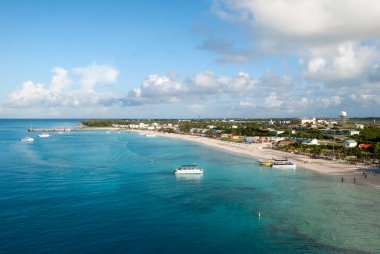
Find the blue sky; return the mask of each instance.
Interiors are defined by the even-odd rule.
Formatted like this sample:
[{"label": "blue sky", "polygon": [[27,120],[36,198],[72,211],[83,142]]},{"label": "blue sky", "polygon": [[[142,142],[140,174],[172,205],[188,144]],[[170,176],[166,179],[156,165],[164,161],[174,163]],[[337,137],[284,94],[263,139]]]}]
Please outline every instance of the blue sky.
[{"label": "blue sky", "polygon": [[374,0],[355,1],[301,0],[288,1],[258,0],[208,0],[188,1],[184,0],[145,1],[0,1],[0,117],[163,117],[268,117],[335,116],[343,109],[353,116],[380,116],[380,69],[379,65],[380,5]]}]

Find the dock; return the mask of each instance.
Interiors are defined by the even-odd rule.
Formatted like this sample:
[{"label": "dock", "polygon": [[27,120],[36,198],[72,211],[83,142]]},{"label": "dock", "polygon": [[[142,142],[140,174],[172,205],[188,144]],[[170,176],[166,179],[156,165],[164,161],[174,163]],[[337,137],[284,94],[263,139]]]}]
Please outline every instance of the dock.
[{"label": "dock", "polygon": [[28,132],[69,132],[72,130],[68,128],[56,128],[50,129],[40,128],[36,129],[32,128],[30,128],[29,127]]}]

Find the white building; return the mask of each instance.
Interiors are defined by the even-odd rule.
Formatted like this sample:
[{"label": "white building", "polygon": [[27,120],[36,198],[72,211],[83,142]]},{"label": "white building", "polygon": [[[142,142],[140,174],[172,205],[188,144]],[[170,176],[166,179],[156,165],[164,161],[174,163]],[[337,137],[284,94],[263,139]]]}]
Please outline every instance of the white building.
[{"label": "white building", "polygon": [[313,125],[316,124],[316,118],[301,118],[300,120],[300,124],[302,125],[311,124]]},{"label": "white building", "polygon": [[286,131],[278,130],[269,129],[272,135],[279,135],[284,133]]},{"label": "white building", "polygon": [[349,148],[356,147],[357,143],[355,140],[344,140],[342,143],[344,147]]},{"label": "white building", "polygon": [[303,140],[302,143],[302,144],[307,145],[318,145],[318,140],[316,139],[305,139],[307,140]]},{"label": "white building", "polygon": [[364,124],[360,124],[356,123],[352,125],[352,128],[355,129],[364,129]]}]

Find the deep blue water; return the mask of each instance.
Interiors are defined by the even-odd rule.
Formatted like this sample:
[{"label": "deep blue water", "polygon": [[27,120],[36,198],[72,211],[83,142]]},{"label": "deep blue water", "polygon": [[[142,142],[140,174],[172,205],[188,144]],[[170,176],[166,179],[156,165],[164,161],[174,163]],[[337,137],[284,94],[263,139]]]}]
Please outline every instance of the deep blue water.
[{"label": "deep blue water", "polygon": [[[79,122],[75,120],[0,120],[0,253],[306,253],[380,253],[380,190],[360,184],[342,183],[335,177],[324,176],[301,168],[291,172],[261,167],[252,159],[221,151],[197,144],[166,138],[146,138],[130,132],[74,132],[62,134],[57,133],[46,139],[39,139],[36,133],[26,133],[28,127],[73,127]],[[177,177],[171,172],[180,165],[194,162],[205,168],[203,177]],[[27,135],[35,137],[35,142],[28,144],[17,141]]]}]

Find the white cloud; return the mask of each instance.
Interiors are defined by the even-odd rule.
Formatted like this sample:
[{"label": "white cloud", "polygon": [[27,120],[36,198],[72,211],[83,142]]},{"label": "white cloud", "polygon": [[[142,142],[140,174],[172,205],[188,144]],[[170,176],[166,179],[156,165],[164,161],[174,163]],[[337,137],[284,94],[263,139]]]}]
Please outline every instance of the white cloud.
[{"label": "white cloud", "polygon": [[360,1],[352,0],[310,0],[306,1],[302,0],[215,0],[213,9],[220,17],[245,22],[256,29],[261,28],[284,37],[296,39],[302,39],[324,41],[326,42],[346,40],[354,40],[364,38],[380,38],[380,2],[376,0],[364,0]]},{"label": "white cloud", "polygon": [[339,96],[331,96],[333,97],[325,98],[320,98],[319,100],[323,105],[324,107],[337,106],[341,104],[342,102],[342,98]]},{"label": "white cloud", "polygon": [[97,84],[104,84],[106,85],[111,84],[116,82],[119,74],[118,70],[117,70],[111,66],[107,65],[101,65],[93,64],[89,66],[81,68],[75,68],[73,69],[73,73],[79,75],[80,79],[79,83],[81,84],[83,90],[88,91],[92,91]]},{"label": "white cloud", "polygon": [[[191,77],[180,78],[176,75],[162,75],[156,74],[147,76],[138,87],[131,88],[125,96],[111,92],[98,92],[95,85],[92,90],[84,89],[81,85],[81,79],[74,74],[62,68],[54,68],[50,84],[44,84],[31,81],[25,82],[8,95],[6,101],[2,105],[0,114],[16,115],[20,112],[31,114],[44,110],[50,116],[66,115],[62,112],[71,112],[71,116],[78,116],[80,110],[82,116],[87,114],[103,116],[124,116],[123,111],[138,117],[137,112],[144,111],[146,116],[154,113],[156,118],[162,114],[181,117],[198,113],[211,116],[217,115],[221,117],[225,114],[229,116],[294,116],[316,114],[320,116],[320,112],[331,112],[339,108],[352,112],[370,108],[377,112],[380,104],[380,82],[377,78],[377,67],[370,68],[372,77],[363,83],[340,85],[338,90],[335,86],[324,84],[303,83],[291,77],[270,72],[260,77],[252,77],[249,73],[241,72],[234,76],[218,75],[209,71],[201,72]],[[305,71],[323,76],[334,65],[334,61],[321,61],[317,60],[310,64],[311,60],[305,62]],[[347,61],[338,61],[340,68],[350,68],[351,53],[349,49],[345,54],[349,56]],[[139,106],[138,109],[128,109],[128,106]],[[339,60],[340,50],[336,52]]]},{"label": "white cloud", "polygon": [[52,71],[54,74],[51,81],[51,90],[54,92],[60,92],[68,86],[71,82],[69,78],[68,77],[68,71],[62,68],[56,67],[52,69]]},{"label": "white cloud", "polygon": [[[80,73],[80,80],[73,80],[69,79],[69,72],[63,68],[57,67],[52,69],[53,76],[50,85],[28,81],[22,84],[8,95],[4,103],[5,107],[22,108],[55,107],[71,107],[90,106],[103,105],[107,106],[117,104],[119,99],[111,92],[106,92],[100,93],[93,90],[94,84],[102,82],[107,83],[115,81],[117,76],[118,71],[114,68],[103,65],[101,67],[93,65],[85,68],[76,68],[74,72],[76,73]],[[70,84],[74,83],[82,85],[85,83],[88,84],[79,89],[69,89]],[[88,77],[92,72],[96,77]],[[91,80],[93,85],[91,86],[88,80]]]},{"label": "white cloud", "polygon": [[270,108],[278,108],[282,106],[283,102],[284,101],[281,101],[277,95],[273,93],[274,94],[272,94],[265,98],[265,102],[267,107]]},{"label": "white cloud", "polygon": [[333,49],[323,52],[318,52],[316,56],[312,57],[308,60],[306,70],[304,71],[304,75],[311,80],[329,82],[346,82],[349,80],[365,79],[371,72],[377,64],[380,54],[376,46],[359,45],[359,44],[351,42],[347,42],[338,45]]},{"label": "white cloud", "polygon": [[248,73],[241,72],[237,75],[233,77],[223,76],[218,76],[208,70],[195,75],[192,77],[181,80],[175,76],[169,77],[171,76],[150,75],[143,81],[140,87],[132,89],[123,100],[125,105],[159,104],[160,103],[172,103],[184,101],[200,101],[213,98],[217,98],[221,96],[242,96],[253,91],[255,87],[259,84],[259,80],[250,77]]},{"label": "white cloud", "polygon": [[204,105],[198,104],[191,104],[193,105],[189,105],[191,106],[189,107],[192,112],[199,113],[203,111],[205,107]]}]

